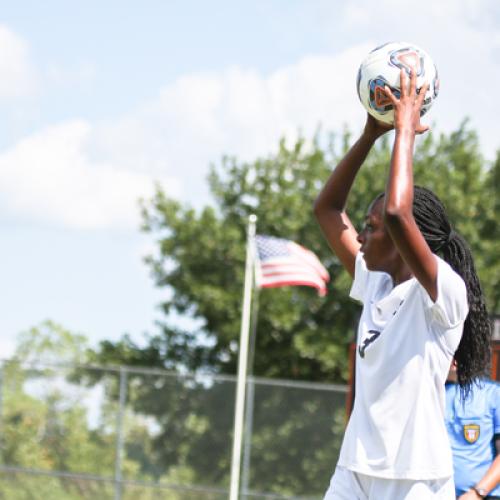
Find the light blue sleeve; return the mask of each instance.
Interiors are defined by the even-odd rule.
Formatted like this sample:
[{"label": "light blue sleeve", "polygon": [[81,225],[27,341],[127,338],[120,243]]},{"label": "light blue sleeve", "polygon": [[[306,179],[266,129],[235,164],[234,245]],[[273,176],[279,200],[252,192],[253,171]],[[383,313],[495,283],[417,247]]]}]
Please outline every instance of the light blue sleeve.
[{"label": "light blue sleeve", "polygon": [[494,434],[500,434],[500,384],[496,383],[493,383],[493,390],[491,396],[492,400],[491,403],[493,408],[494,416]]}]

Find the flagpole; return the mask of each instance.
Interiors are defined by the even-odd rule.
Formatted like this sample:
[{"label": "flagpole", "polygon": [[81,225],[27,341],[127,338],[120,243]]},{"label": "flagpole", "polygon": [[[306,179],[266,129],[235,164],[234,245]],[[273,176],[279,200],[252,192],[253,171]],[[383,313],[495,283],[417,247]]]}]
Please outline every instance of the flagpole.
[{"label": "flagpole", "polygon": [[238,500],[241,464],[241,455],[243,432],[245,396],[248,356],[252,293],[255,261],[255,247],[254,242],[257,217],[253,214],[249,216],[247,234],[246,259],[242,314],[240,334],[237,383],[235,408],[234,425],[230,485],[230,493],[229,500]]},{"label": "flagpole", "polygon": [[251,458],[251,445],[253,426],[255,391],[255,385],[253,369],[255,354],[255,350],[259,304],[259,288],[254,285],[252,293],[252,305],[251,330],[249,342],[248,364],[247,375],[247,391],[245,401],[245,414],[242,459],[241,485],[240,490],[243,494],[248,493],[249,489],[250,470]]}]

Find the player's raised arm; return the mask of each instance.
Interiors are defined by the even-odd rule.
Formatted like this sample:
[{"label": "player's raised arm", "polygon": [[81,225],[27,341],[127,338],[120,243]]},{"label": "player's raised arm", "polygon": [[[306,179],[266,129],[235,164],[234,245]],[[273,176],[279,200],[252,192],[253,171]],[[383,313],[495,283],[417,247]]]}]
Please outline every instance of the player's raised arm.
[{"label": "player's raised arm", "polygon": [[367,121],[362,134],[334,170],[314,203],[314,213],[330,246],[349,273],[354,276],[355,258],[361,245],[357,240],[357,233],[345,211],[348,195],[357,174],[377,138],[392,128],[392,127],[375,120],[371,115],[367,115]]},{"label": "player's raised arm", "polygon": [[420,123],[420,114],[424,98],[428,88],[428,84],[424,85],[419,93],[416,88],[416,73],[412,70],[409,87],[405,71],[401,69],[401,95],[398,100],[387,86],[385,90],[393,104],[395,113],[395,140],[393,149],[389,176],[386,189],[384,213],[384,222],[401,256],[417,279],[427,291],[432,300],[437,300],[437,263],[413,216],[413,198],[414,194],[413,175],[413,154],[415,135],[425,133],[429,128]]}]

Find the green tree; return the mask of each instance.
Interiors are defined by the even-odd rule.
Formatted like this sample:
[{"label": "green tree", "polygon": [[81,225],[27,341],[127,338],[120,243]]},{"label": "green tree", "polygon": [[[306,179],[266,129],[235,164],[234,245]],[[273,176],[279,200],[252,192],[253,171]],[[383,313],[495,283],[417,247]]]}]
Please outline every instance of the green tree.
[{"label": "green tree", "polygon": [[87,338],[83,334],[71,332],[62,326],[50,320],[46,320],[39,325],[31,328],[19,334],[16,340],[16,346],[13,358],[24,363],[34,362],[57,363],[70,363],[77,364],[85,362],[88,348]]},{"label": "green tree", "polygon": [[[164,367],[182,372],[199,370],[234,375],[236,368],[244,270],[246,227],[249,214],[258,215],[258,233],[277,236],[296,241],[314,251],[329,270],[331,277],[326,298],[319,298],[313,289],[301,287],[260,290],[253,373],[260,376],[335,382],[345,382],[347,378],[347,348],[352,339],[360,308],[348,296],[350,278],[328,248],[312,215],[313,200],[332,169],[349,145],[351,138],[346,132],[341,138],[334,137],[327,146],[301,139],[290,148],[282,141],[278,153],[244,164],[233,158],[224,158],[219,168],[213,168],[208,180],[215,203],[198,211],[167,197],[159,185],[154,196],[143,204],[144,229],[157,241],[157,253],[147,259],[157,286],[165,288],[167,299],[162,305],[165,316],[158,333],[151,336],[146,347],[139,347],[127,337],[118,342],[103,342],[93,356],[98,361]],[[481,155],[476,134],[464,123],[452,134],[428,135],[419,142],[415,157],[415,178],[417,183],[432,188],[445,202],[454,225],[471,244],[491,309],[499,311],[498,202],[495,195],[500,173],[500,159],[488,166]],[[168,391],[158,379],[154,384],[137,384],[132,403],[136,409],[156,415],[162,427],[149,458],[161,470],[160,464],[189,465],[194,472],[192,480],[202,484],[227,484],[229,447],[228,430],[233,422],[228,408],[227,414],[217,411],[227,397],[227,390],[209,389],[202,384],[189,383],[182,390]],[[266,412],[261,425],[254,434],[255,465],[252,471],[252,489],[310,495],[312,483],[322,490],[334,459],[332,443],[317,443],[316,453],[307,454],[300,445],[305,434],[305,425],[323,411],[319,403],[301,402],[286,412],[280,395],[270,393],[258,402]],[[349,198],[349,212],[356,226],[361,224],[370,201],[384,188],[390,157],[390,144],[387,138],[372,150]],[[192,327],[182,327],[174,319],[179,316],[192,320]],[[332,428],[342,423],[342,412],[330,424]],[[328,470],[322,470],[317,464],[326,464]],[[291,461],[283,461],[284,452]]]},{"label": "green tree", "polygon": [[[114,486],[112,480],[115,470],[117,430],[117,402],[106,394],[111,393],[117,385],[118,373],[100,371],[100,386],[104,398],[81,384],[80,380],[94,374],[95,370],[75,367],[86,360],[87,340],[84,335],[74,333],[51,321],[47,321],[19,335],[14,359],[3,362],[1,368],[1,418],[0,465],[17,470],[0,476],[0,497],[12,500],[47,498],[55,500],[109,499],[114,498]],[[131,415],[126,421],[127,441],[131,447],[138,441],[142,444],[149,436],[149,430],[142,417]],[[140,463],[126,454],[122,463],[124,477],[151,481],[154,476],[140,473]],[[49,472],[83,474],[109,479],[104,481],[49,476]],[[92,418],[88,413],[92,407],[96,414]]]},{"label": "green tree", "polygon": [[[208,183],[216,204],[199,211],[168,198],[158,185],[154,197],[143,204],[144,230],[154,236],[158,246],[158,254],[147,259],[157,285],[166,289],[168,298],[162,305],[165,316],[160,333],[151,337],[148,346],[140,349],[127,337],[116,343],[102,342],[98,359],[194,370],[202,368],[221,373],[235,373],[244,269],[246,223],[251,212],[258,216],[258,233],[277,236],[296,241],[313,250],[327,267],[332,278],[326,298],[319,298],[313,289],[298,287],[260,290],[254,366],[255,375],[341,382],[347,380],[346,347],[353,337],[353,330],[359,309],[348,297],[349,278],[327,246],[313,217],[311,206],[322,184],[349,144],[350,136],[346,132],[337,145],[334,141],[322,148],[317,140],[309,143],[302,139],[290,148],[282,141],[277,154],[249,163],[239,163],[235,158],[224,158],[219,169],[212,168]],[[430,187],[443,199],[455,226],[468,240],[473,250],[491,310],[496,312],[499,306],[498,211],[497,189],[500,173],[500,159],[489,167],[481,156],[476,135],[465,122],[454,132],[437,136],[430,133],[418,144],[415,157],[415,182]],[[369,203],[384,187],[390,156],[390,143],[385,139],[374,148],[360,174],[349,200],[349,211],[355,223],[360,225]],[[182,328],[170,319],[174,317],[192,318],[195,328]]]}]

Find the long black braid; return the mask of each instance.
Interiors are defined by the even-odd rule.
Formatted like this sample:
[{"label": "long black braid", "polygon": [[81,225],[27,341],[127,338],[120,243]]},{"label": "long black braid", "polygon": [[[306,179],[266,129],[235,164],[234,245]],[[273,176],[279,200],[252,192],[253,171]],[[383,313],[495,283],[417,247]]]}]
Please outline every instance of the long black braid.
[{"label": "long black braid", "polygon": [[491,328],[483,293],[475,268],[472,255],[467,243],[451,226],[443,204],[433,192],[423,187],[414,186],[413,215],[417,224],[432,252],[440,255],[462,278],[466,284],[469,312],[465,321],[463,333],[459,346],[455,353],[455,359],[457,363],[457,376],[463,398],[467,396],[474,382],[487,375],[490,361]]}]

